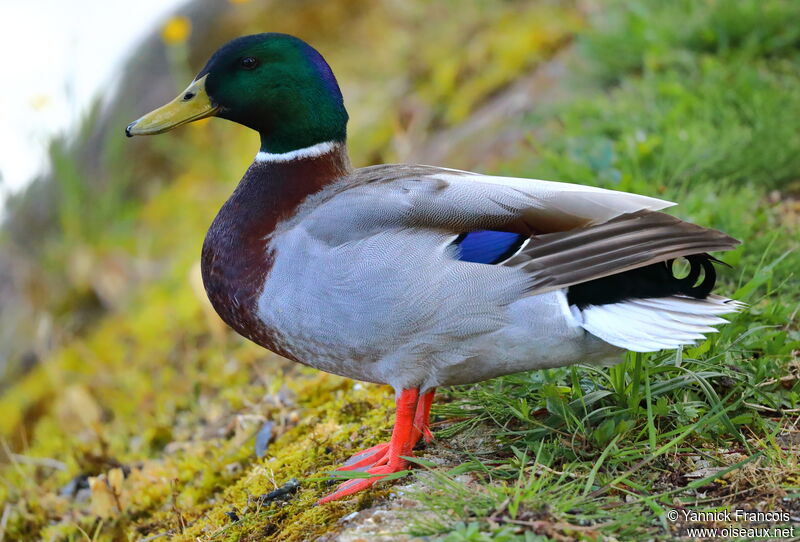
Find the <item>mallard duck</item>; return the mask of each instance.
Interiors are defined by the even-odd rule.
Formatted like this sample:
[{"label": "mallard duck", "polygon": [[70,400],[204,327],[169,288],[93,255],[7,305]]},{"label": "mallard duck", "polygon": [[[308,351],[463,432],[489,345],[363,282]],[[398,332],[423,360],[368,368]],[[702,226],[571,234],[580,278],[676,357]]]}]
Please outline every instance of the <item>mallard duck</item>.
[{"label": "mallard duck", "polygon": [[[712,251],[730,250],[739,242],[724,233],[698,226],[658,211],[674,204],[646,196],[566,183],[494,176],[424,165],[382,165],[352,169],[346,147],[347,114],[338,82],[322,55],[304,41],[286,34],[268,33],[237,38],[219,49],[180,96],[127,126],[127,136],[157,134],[211,115],[245,125],[261,134],[261,149],[210,227],[202,249],[202,276],[209,299],[222,319],[242,336],[291,360],[344,377],[392,386],[396,393],[396,419],[390,442],[356,453],[341,469],[365,471],[375,476],[348,480],[319,502],[343,498],[367,487],[383,476],[407,468],[406,458],[420,439],[430,440],[429,412],[436,387],[472,383],[511,373],[583,363],[613,364],[625,351],[650,352],[694,343],[726,321],[719,316],[739,310],[741,303],[711,293],[716,281]],[[674,277],[673,260],[686,258],[691,269],[685,278]]]}]

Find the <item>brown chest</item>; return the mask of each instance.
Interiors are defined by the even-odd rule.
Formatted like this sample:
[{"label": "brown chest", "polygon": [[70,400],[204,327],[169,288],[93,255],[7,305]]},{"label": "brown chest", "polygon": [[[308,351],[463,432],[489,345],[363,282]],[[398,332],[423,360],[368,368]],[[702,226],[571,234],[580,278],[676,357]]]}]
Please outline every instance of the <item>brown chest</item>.
[{"label": "brown chest", "polygon": [[344,149],[336,149],[327,155],[290,162],[272,163],[253,163],[229,200],[225,203],[210,227],[203,246],[201,264],[204,285],[211,303],[222,319],[238,333],[264,347],[285,356],[275,331],[270,329],[259,319],[257,308],[258,298],[272,267],[272,255],[268,246],[270,236],[280,222],[292,217],[299,205],[309,196],[348,172],[349,166]]}]

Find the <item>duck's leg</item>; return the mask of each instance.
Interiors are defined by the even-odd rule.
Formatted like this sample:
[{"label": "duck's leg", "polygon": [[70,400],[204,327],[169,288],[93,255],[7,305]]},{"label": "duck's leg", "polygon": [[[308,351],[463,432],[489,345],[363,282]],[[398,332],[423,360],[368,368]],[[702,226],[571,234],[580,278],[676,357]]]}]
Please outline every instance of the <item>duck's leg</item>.
[{"label": "duck's leg", "polygon": [[430,430],[430,411],[435,393],[435,388],[434,388],[420,395],[414,419],[414,428],[417,433],[415,445],[421,435],[427,444],[433,440],[433,436]]},{"label": "duck's leg", "polygon": [[[433,436],[430,430],[429,421],[429,415],[435,392],[435,388],[419,395],[415,411],[413,426],[414,433],[412,438],[415,446],[421,436],[427,444],[433,440]],[[345,462],[343,466],[336,469],[338,471],[363,471],[379,463],[386,455],[389,449],[390,443],[382,443],[361,451],[353,455]]]},{"label": "duck's leg", "polygon": [[[407,465],[407,461],[400,456],[411,456],[411,451],[419,438],[421,432],[414,429],[415,414],[420,397],[418,388],[402,390],[396,401],[396,419],[391,439],[384,449],[381,444],[353,456],[350,461],[358,457],[355,462],[344,468],[348,470],[357,470],[366,465],[372,465],[365,472],[376,476],[368,478],[360,478],[349,480],[339,485],[335,491],[317,502],[321,504],[348,496],[368,487],[386,475],[403,470]],[[375,459],[380,453],[380,458]]]}]

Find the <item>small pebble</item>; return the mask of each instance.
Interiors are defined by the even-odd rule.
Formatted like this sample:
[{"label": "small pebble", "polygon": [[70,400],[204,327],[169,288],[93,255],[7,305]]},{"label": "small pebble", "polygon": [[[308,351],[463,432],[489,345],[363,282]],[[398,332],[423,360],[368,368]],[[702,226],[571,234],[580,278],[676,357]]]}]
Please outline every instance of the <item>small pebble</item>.
[{"label": "small pebble", "polygon": [[65,497],[76,498],[80,491],[84,489],[89,489],[88,475],[84,474],[81,474],[74,477],[64,486],[60,489],[60,495]]},{"label": "small pebble", "polygon": [[296,478],[292,478],[281,487],[267,494],[261,496],[260,499],[262,503],[267,503],[284,498],[293,493],[296,492],[299,487],[299,482]]},{"label": "small pebble", "polygon": [[274,422],[270,421],[266,421],[256,435],[255,450],[256,456],[259,458],[263,458],[267,452],[269,444],[272,438]]},{"label": "small pebble", "polygon": [[359,515],[357,511],[349,514],[341,518],[340,522],[346,522],[350,521]]}]

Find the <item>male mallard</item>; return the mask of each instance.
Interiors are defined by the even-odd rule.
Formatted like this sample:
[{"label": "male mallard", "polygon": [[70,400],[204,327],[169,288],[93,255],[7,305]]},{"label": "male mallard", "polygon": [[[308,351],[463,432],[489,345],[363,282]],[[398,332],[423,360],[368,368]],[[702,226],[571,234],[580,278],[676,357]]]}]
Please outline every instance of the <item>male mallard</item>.
[{"label": "male mallard", "polygon": [[[723,233],[688,223],[658,211],[673,203],[649,197],[566,183],[491,176],[431,166],[381,165],[352,170],[345,145],[348,116],[337,81],[322,55],[302,40],[283,34],[267,33],[237,38],[218,50],[185,91],[171,102],[131,123],[125,131],[128,136],[160,133],[203,117],[216,116],[250,127],[261,134],[261,148],[239,184],[210,227],[202,251],[202,275],[209,298],[222,319],[243,336],[283,356],[330,373],[391,386],[396,390],[396,421],[390,443],[375,446],[352,457],[341,470],[362,470],[378,476],[349,480],[319,502],[341,498],[367,487],[382,475],[402,470],[418,439],[430,440],[429,411],[436,386],[472,383],[511,373],[588,362],[616,361],[625,349],[641,352],[675,348],[701,339],[741,304],[710,293],[715,283],[714,259],[706,252],[731,249],[739,242]],[[688,277],[674,278],[672,260],[683,257],[692,265]]]}]

